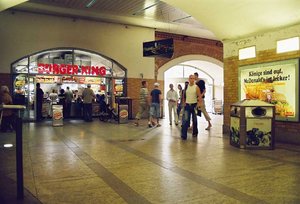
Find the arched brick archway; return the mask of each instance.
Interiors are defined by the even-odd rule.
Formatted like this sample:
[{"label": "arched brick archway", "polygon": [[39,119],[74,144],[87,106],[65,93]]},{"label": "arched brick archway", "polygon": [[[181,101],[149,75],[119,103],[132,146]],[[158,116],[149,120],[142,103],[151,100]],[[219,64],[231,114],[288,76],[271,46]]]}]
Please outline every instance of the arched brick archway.
[{"label": "arched brick archway", "polygon": [[217,65],[223,68],[223,62],[220,61],[210,57],[202,55],[185,55],[171,60],[167,62],[163,65],[157,70],[157,75],[156,75],[158,80],[164,80],[164,72],[170,68],[171,67],[187,61],[196,60],[209,62]]},{"label": "arched brick archway", "polygon": [[[223,45],[221,41],[193,37],[174,34],[160,32],[156,32],[155,35],[156,40],[166,39],[169,38],[173,38],[174,42],[174,52],[173,57],[169,59],[167,58],[155,58],[155,80],[159,79],[158,74],[159,70],[164,67],[164,65],[171,63],[179,59],[184,58],[188,56],[201,56],[202,60],[208,61],[223,62]],[[196,60],[191,58],[190,60]],[[184,60],[187,61],[189,60]]]}]

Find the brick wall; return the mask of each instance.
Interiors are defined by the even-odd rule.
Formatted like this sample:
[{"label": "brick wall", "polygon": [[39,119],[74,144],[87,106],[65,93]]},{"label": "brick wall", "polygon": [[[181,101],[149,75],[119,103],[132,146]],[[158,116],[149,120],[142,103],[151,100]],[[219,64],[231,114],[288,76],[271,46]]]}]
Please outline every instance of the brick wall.
[{"label": "brick wall", "polygon": [[[127,81],[127,93],[128,97],[132,98],[132,115],[134,119],[138,111],[139,105],[139,93],[141,86],[141,82],[142,80],[146,80],[148,83],[148,89],[150,92],[153,88],[154,83],[156,82],[155,79],[148,79],[132,78],[128,78]],[[164,86],[164,82],[160,80],[158,80],[159,85],[160,83],[160,88],[162,92],[163,96],[164,96],[164,89],[163,91]]]},{"label": "brick wall", "polygon": [[[238,100],[238,67],[246,65],[262,63],[284,60],[296,58],[300,57],[300,51],[291,52],[287,53],[277,54],[275,49],[271,49],[269,50],[259,51],[256,58],[252,59],[243,60],[239,61],[237,57],[230,57],[224,59],[224,118],[223,133],[229,133],[230,121],[230,105]],[[276,141],[291,143],[296,144],[300,144],[300,122],[289,122],[275,121],[275,135]]]},{"label": "brick wall", "polygon": [[[211,57],[216,59],[222,62],[223,60],[223,44],[219,41],[212,40],[200,38],[186,36],[174,34],[159,32],[155,32],[155,39],[157,40],[170,38],[174,38],[174,53],[172,58],[155,58],[155,79],[144,79],[148,81],[148,87],[150,91],[152,89],[153,85],[157,78],[158,69],[166,63],[174,59],[182,56],[195,54],[198,55],[203,55]],[[137,78],[129,78],[127,81],[128,85],[127,92],[129,97],[133,98],[133,118],[138,111],[138,102],[139,92],[141,85],[141,79]],[[163,96],[164,96],[164,82],[158,79]]]},{"label": "brick wall", "polygon": [[155,67],[156,75],[154,76],[157,76],[157,70],[162,66],[168,62],[176,58],[187,55],[192,55],[194,54],[199,55],[203,55],[211,57],[223,62],[223,45],[221,41],[199,38],[181,35],[166,33],[160,32],[156,32],[155,35],[156,40],[166,39],[169,38],[173,38],[174,42],[174,52],[173,57],[169,59],[167,58],[155,58]]}]

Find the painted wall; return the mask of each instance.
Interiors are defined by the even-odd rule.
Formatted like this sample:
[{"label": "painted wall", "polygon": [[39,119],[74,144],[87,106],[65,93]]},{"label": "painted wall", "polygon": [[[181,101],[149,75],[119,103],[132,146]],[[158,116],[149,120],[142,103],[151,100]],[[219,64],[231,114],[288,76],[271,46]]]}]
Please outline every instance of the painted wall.
[{"label": "painted wall", "polygon": [[[296,51],[278,54],[276,52],[276,41],[279,40],[297,36],[300,36],[300,25],[296,25],[290,27],[284,28],[274,31],[255,35],[247,38],[231,41],[223,42],[224,46],[224,118],[223,132],[229,132],[230,120],[230,105],[235,102],[239,100],[238,89],[238,79],[239,81],[238,70],[239,66],[254,64],[259,64],[261,63],[278,61],[296,58],[300,58],[300,51]],[[300,122],[289,122],[275,121],[275,131],[276,141],[287,142],[289,143],[300,144]],[[245,60],[238,60],[238,50],[247,47],[255,45],[257,50],[256,54],[256,58],[249,59]]]},{"label": "painted wall", "polygon": [[146,41],[151,41],[155,38],[153,29],[97,22],[93,21],[78,20],[74,20],[70,18],[57,17],[19,12],[12,13],[8,11],[0,12],[0,51],[1,55],[0,66],[0,73],[10,73],[10,64],[14,61],[22,57],[42,50],[60,47],[72,47],[85,49],[94,51],[111,58],[123,65],[128,71],[127,73],[129,78],[139,78],[142,71],[144,78],[154,78],[154,58],[143,58],[142,43]]}]

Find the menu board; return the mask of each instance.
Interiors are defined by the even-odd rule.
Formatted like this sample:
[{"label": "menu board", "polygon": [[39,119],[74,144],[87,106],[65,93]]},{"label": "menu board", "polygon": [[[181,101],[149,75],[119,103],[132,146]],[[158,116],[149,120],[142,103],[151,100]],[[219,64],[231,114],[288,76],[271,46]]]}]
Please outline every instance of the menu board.
[{"label": "menu board", "polygon": [[239,83],[240,100],[247,99],[258,99],[275,105],[275,119],[283,121],[299,121],[299,59],[289,60],[281,61],[270,63],[258,64],[246,66],[239,67]]},{"label": "menu board", "polygon": [[36,78],[36,82],[41,83],[50,83],[48,84],[55,83],[61,83],[61,77],[57,76],[51,76],[41,75],[37,75]]}]

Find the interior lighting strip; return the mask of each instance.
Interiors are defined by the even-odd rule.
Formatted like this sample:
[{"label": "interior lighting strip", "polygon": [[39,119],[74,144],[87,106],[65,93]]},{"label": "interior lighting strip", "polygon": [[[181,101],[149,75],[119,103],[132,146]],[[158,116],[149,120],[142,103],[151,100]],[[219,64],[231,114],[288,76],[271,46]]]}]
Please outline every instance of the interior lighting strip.
[{"label": "interior lighting strip", "polygon": [[90,8],[91,7],[95,4],[97,0],[91,0],[90,2],[86,4],[86,8]]},{"label": "interior lighting strip", "polygon": [[146,10],[151,8],[155,6],[160,2],[158,0],[157,2],[140,10],[132,14],[132,15],[136,15],[140,13],[145,11]]},{"label": "interior lighting strip", "polygon": [[176,19],[171,22],[175,22],[183,20],[189,18],[193,17],[191,16],[187,16],[185,17]]}]

